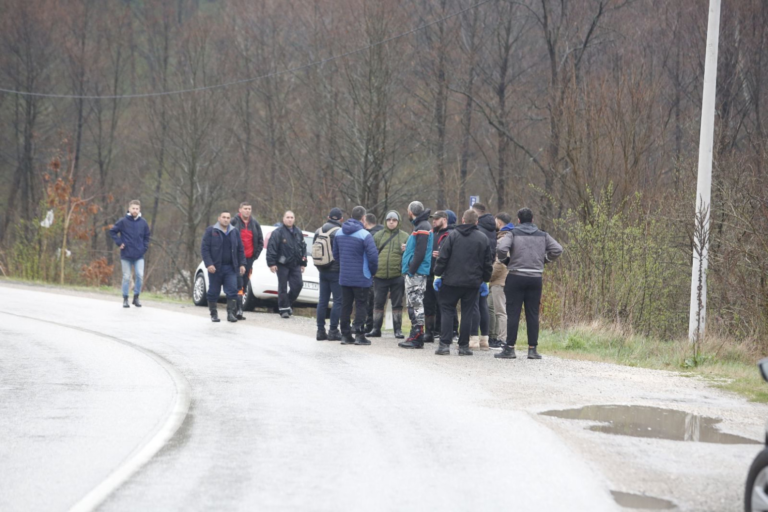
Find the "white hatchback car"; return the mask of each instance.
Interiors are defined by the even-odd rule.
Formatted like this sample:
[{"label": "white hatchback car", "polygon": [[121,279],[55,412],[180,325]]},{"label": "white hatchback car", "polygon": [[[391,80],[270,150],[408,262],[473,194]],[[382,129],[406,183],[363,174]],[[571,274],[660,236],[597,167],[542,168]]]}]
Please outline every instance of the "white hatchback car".
[{"label": "white hatchback car", "polygon": [[[251,276],[244,297],[244,309],[250,311],[259,305],[276,306],[278,294],[278,282],[277,275],[272,273],[266,263],[266,250],[269,239],[272,233],[276,228],[272,226],[262,226],[262,231],[264,238],[264,249],[253,265]],[[315,305],[319,302],[319,270],[315,267],[311,254],[311,249],[314,233],[303,231],[307,249],[307,257],[308,263],[303,276],[304,285],[296,302],[300,304]],[[196,270],[193,294],[193,303],[198,306],[207,306],[206,296],[209,283],[208,271],[202,261]],[[223,290],[221,297],[224,297]]]}]

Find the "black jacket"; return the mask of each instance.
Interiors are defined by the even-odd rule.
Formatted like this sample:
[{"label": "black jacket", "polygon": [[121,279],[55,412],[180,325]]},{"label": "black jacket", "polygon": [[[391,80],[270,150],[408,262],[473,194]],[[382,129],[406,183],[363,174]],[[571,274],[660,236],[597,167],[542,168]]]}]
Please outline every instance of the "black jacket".
[{"label": "black jacket", "polygon": [[[434,232],[433,243],[433,251],[440,251],[440,247],[444,244],[451,232],[456,228],[456,224],[452,224],[443,229]],[[431,265],[432,275],[435,275],[434,270],[436,265],[437,257],[432,257]]]},{"label": "black jacket", "polygon": [[494,216],[490,214],[483,214],[478,221],[478,227],[483,234],[485,234],[489,241],[493,253],[495,254],[497,245],[497,238],[496,234],[497,230],[496,222]]},{"label": "black jacket", "polygon": [[201,247],[201,252],[204,263],[206,267],[213,265],[217,270],[221,269],[223,237],[230,237],[230,243],[232,266],[236,269],[247,264],[240,235],[238,230],[230,225],[226,233],[217,221],[216,224],[207,228],[203,236]]},{"label": "black jacket", "polygon": [[376,234],[380,231],[384,229],[384,226],[378,224],[368,230],[369,232],[372,236]]},{"label": "black jacket", "polygon": [[477,226],[469,224],[461,224],[456,227],[445,240],[441,247],[435,268],[435,276],[441,276],[445,285],[460,287],[480,287],[483,282],[488,282],[492,274],[494,257],[486,236],[481,232]]},{"label": "black jacket", "polygon": [[[258,259],[264,247],[264,242],[262,230],[259,224],[253,216],[250,216],[248,223],[248,230],[253,233],[253,254],[252,258],[255,260]],[[240,231],[242,231],[244,224],[243,220],[239,214],[232,217],[231,225]]]},{"label": "black jacket", "polygon": [[[332,263],[326,268],[322,268],[318,267],[318,271],[323,272],[340,272],[340,265],[338,261],[334,259]],[[336,227],[340,228],[342,227],[341,223],[333,220],[329,219],[321,228],[323,232],[327,232],[332,229]],[[331,251],[333,251],[337,230],[330,235]],[[313,238],[313,245],[317,238],[317,231]]]},{"label": "black jacket", "polygon": [[306,268],[307,262],[306,254],[307,250],[306,245],[302,231],[294,224],[292,232],[283,224],[271,233],[267,248],[267,265],[271,267],[279,264],[290,267],[302,266]]}]

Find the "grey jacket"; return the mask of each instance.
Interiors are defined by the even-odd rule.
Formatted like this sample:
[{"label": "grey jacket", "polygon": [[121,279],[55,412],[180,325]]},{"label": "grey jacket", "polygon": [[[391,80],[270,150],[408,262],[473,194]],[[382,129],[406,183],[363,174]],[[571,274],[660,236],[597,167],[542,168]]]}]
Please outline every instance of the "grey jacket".
[{"label": "grey jacket", "polygon": [[508,261],[509,273],[527,276],[538,277],[542,275],[545,263],[553,261],[562,254],[563,248],[549,234],[540,230],[532,223],[524,223],[517,226],[498,242],[497,249],[497,255],[500,261]]}]

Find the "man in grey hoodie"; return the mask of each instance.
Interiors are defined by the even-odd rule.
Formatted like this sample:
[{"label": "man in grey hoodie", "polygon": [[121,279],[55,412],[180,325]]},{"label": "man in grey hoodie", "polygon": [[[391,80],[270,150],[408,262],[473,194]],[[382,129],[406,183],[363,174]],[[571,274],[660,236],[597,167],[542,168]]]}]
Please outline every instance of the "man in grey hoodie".
[{"label": "man in grey hoodie", "polygon": [[528,342],[528,359],[542,359],[537,351],[539,327],[539,316],[542,288],[542,276],[545,264],[553,261],[562,254],[563,248],[550,235],[533,225],[533,212],[528,208],[522,208],[517,213],[519,224],[497,243],[497,255],[500,261],[506,262],[509,270],[504,290],[507,302],[507,342],[502,351],[493,357],[505,359],[516,359],[515,348],[522,306],[525,306]]}]

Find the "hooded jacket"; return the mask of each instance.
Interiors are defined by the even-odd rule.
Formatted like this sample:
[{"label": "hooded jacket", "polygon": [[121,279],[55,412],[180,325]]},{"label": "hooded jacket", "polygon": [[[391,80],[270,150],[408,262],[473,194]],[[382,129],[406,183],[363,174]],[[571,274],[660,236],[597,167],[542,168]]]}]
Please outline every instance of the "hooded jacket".
[{"label": "hooded jacket", "polygon": [[[446,228],[440,230],[434,233],[433,246],[432,252],[437,251],[439,252],[440,249],[450,233],[456,228],[455,224],[451,224],[449,223]],[[431,257],[431,275],[435,275],[434,271],[437,259],[437,257]]]},{"label": "hooded jacket", "polygon": [[[505,285],[508,272],[507,266],[496,258],[493,265],[493,272],[489,284],[490,287],[497,286],[503,286]],[[499,230],[496,237],[497,241],[505,237],[508,232],[514,229],[514,224],[510,222]]]},{"label": "hooded jacket", "polygon": [[118,220],[110,229],[110,234],[113,240],[118,247],[124,244],[125,246],[121,251],[120,258],[126,260],[137,260],[142,258],[148,249],[150,241],[150,230],[146,221],[142,217],[140,212],[135,219],[128,212],[125,217]]},{"label": "hooded jacket", "polygon": [[230,244],[232,266],[236,269],[247,264],[241,238],[238,230],[230,224],[225,231],[218,222],[216,224],[207,228],[202,239],[201,252],[205,267],[213,265],[218,271],[222,266],[222,249],[224,237],[228,237]]},{"label": "hooded jacket", "polygon": [[492,274],[493,266],[493,254],[490,248],[487,238],[475,224],[460,224],[453,230],[442,245],[435,267],[435,276],[442,276],[443,284],[458,287],[478,287],[489,280]]},{"label": "hooded jacket", "polygon": [[427,209],[414,219],[413,218],[414,229],[407,242],[405,253],[403,257],[401,270],[402,274],[406,274],[412,276],[417,274],[426,276],[430,274],[431,260],[431,255],[433,243],[433,235],[429,221],[431,210]]},{"label": "hooded jacket", "polygon": [[307,250],[303,232],[295,224],[291,229],[281,223],[280,226],[271,233],[267,248],[267,265],[271,267],[279,264],[290,267],[295,267],[299,266],[306,267],[307,263]]},{"label": "hooded jacket", "polygon": [[368,288],[372,287],[372,276],[378,271],[378,252],[374,243],[373,238],[360,221],[353,219],[349,219],[343,225],[341,230],[336,232],[333,248],[334,259],[340,263],[340,274],[339,281],[342,286]]},{"label": "hooded jacket", "polygon": [[[329,233],[332,229],[342,227],[341,223],[335,220],[329,219],[320,229],[325,233]],[[340,269],[338,260],[334,259],[327,268],[317,267],[319,272],[339,272]],[[336,230],[330,234],[330,239],[331,249],[333,249],[335,242],[335,237],[339,230]],[[313,245],[317,238],[319,230],[315,232],[313,239]]]},{"label": "hooded jacket", "polygon": [[402,276],[402,260],[404,252],[402,249],[402,245],[407,243],[409,236],[406,232],[400,230],[400,224],[402,220],[398,212],[392,211],[387,213],[387,217],[391,213],[396,213],[398,220],[398,227],[393,230],[386,227],[375,234],[373,238],[379,255],[379,266],[377,271],[375,277],[379,279],[391,279]]},{"label": "hooded jacket", "polygon": [[487,213],[479,217],[478,222],[478,227],[483,234],[485,234],[489,241],[493,253],[495,254],[497,243],[497,230],[495,218],[492,214]]},{"label": "hooded jacket", "polygon": [[[239,213],[233,217],[230,225],[237,229],[240,233],[246,255],[246,258],[258,259],[264,247],[264,243],[263,234],[260,225],[252,215],[246,223]],[[251,248],[247,247],[250,242]]]},{"label": "hooded jacket", "polygon": [[497,257],[503,262],[508,260],[508,269],[510,273],[527,276],[538,277],[542,276],[545,264],[554,260],[561,255],[563,251],[562,246],[555,241],[550,235],[539,229],[532,223],[522,223],[507,233],[503,239],[499,241],[497,248]]}]

